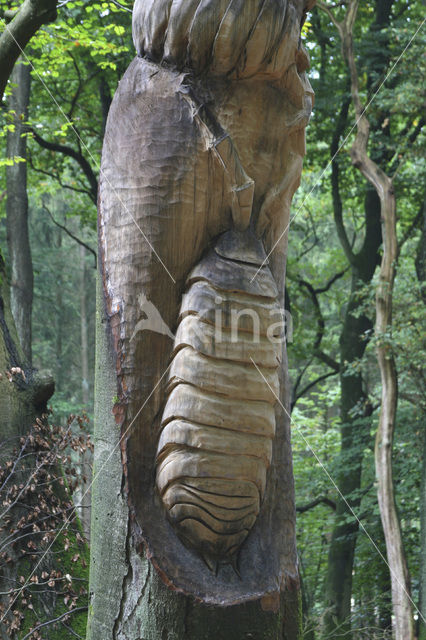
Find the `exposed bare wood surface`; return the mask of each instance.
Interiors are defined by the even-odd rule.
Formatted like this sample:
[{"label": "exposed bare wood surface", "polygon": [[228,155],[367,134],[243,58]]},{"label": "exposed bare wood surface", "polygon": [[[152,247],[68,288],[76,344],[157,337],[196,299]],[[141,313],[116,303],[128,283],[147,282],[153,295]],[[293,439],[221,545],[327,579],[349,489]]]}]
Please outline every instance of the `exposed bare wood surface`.
[{"label": "exposed bare wood surface", "polygon": [[238,331],[252,333],[257,330],[263,336],[267,336],[273,321],[279,322],[282,318],[281,310],[277,308],[276,302],[270,302],[264,298],[250,296],[239,292],[238,297],[234,295],[232,309],[229,308],[228,301],[229,297],[224,290],[213,287],[205,279],[193,283],[190,289],[183,295],[180,313],[180,319],[192,314],[199,313],[202,317],[203,321],[215,325],[219,319],[224,330],[231,331],[233,326],[238,326]]},{"label": "exposed bare wood surface", "polygon": [[269,369],[262,367],[262,373],[268,384],[259,384],[259,375],[257,371],[243,363],[220,359],[206,357],[191,347],[185,347],[177,352],[170,368],[170,388],[186,380],[190,384],[197,385],[201,389],[237,399],[245,399],[247,395],[247,389],[250,388],[253,400],[275,401],[279,391],[279,386],[275,374],[275,368]]},{"label": "exposed bare wood surface", "polygon": [[[291,200],[300,180],[306,126],[312,106],[312,91],[304,73],[309,60],[300,43],[300,26],[307,4],[299,0],[211,1],[162,1],[136,2],[134,12],[134,39],[139,56],[131,63],[113,99],[106,129],[100,184],[99,229],[101,266],[111,348],[116,364],[118,388],[115,412],[118,427],[126,434],[122,448],[126,487],[134,518],[134,537],[144,545],[167,585],[211,604],[230,605],[297,586],[298,576],[294,534],[295,514],[288,420],[259,375],[257,384],[250,354],[263,369],[282,402],[289,406],[285,346],[269,338],[268,331],[276,337],[283,308],[287,229]],[[260,339],[253,344],[253,317],[241,317],[237,341],[232,340],[233,313],[244,311],[247,300],[259,315]],[[152,304],[169,331],[142,330],[142,299]],[[228,508],[241,510],[241,518],[222,518]],[[215,342],[216,316],[221,311],[221,339]],[[247,232],[245,245],[235,242],[236,230]],[[259,267],[273,246],[268,266]],[[237,442],[240,437],[241,451],[233,456]],[[240,579],[235,569],[238,549]],[[224,231],[233,232],[216,243]]]},{"label": "exposed bare wood surface", "polygon": [[[238,571],[238,556],[240,548],[255,522],[266,488],[266,474],[272,459],[272,440],[275,434],[275,408],[276,398],[251,364],[251,359],[271,369],[272,388],[279,388],[278,369],[282,347],[281,340],[274,342],[258,335],[256,331],[244,333],[244,340],[235,332],[223,329],[220,315],[213,326],[204,321],[204,305],[198,304],[199,312],[182,319],[176,335],[171,376],[174,383],[167,399],[162,419],[162,429],[157,451],[157,486],[162,496],[167,492],[167,515],[184,544],[197,551],[215,575],[222,564],[230,564]],[[265,256],[261,240],[251,239],[251,250],[247,251],[250,262],[242,262],[249,232],[239,233],[232,232],[218,238],[222,259],[214,250],[204,258],[190,275],[188,281],[190,288],[199,284],[194,279],[194,271],[210,285],[217,285],[226,297],[226,306],[232,317],[234,304],[243,291],[247,310],[251,309],[250,295],[258,303],[258,287],[253,287],[253,264],[262,270],[260,281],[262,292],[270,292],[270,304],[276,302],[277,291],[269,268],[261,266]],[[223,388],[230,374],[220,375],[231,365],[229,373],[237,371],[243,361],[244,374],[233,381],[237,397],[230,397],[229,390]],[[240,494],[239,487],[242,480],[257,487],[259,494],[252,494],[249,506],[247,492]],[[214,500],[223,497],[223,491],[227,492],[227,511],[216,507]],[[180,379],[177,385],[174,363],[178,358]],[[187,481],[191,481],[191,502],[188,501]],[[198,343],[189,334],[189,321]],[[209,362],[215,362],[221,367],[211,368]],[[224,258],[228,261],[225,269],[221,268]],[[259,396],[268,398],[265,403]]]}]

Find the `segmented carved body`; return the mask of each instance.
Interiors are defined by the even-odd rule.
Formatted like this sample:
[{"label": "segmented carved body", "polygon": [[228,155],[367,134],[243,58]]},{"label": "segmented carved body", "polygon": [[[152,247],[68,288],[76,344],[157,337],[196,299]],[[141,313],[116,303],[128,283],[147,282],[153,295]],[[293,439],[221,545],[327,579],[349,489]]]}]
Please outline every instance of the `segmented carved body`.
[{"label": "segmented carved body", "polygon": [[182,303],[174,347],[156,459],[156,484],[169,519],[182,541],[201,555],[210,569],[217,570],[218,564],[232,563],[235,568],[239,549],[256,521],[265,491],[268,468],[271,462],[275,423],[274,407],[279,388],[278,369],[281,358],[282,317],[277,300],[277,289],[269,267],[262,266],[265,256],[262,243],[249,232],[242,233],[231,231],[221,236],[215,246],[190,273]]}]

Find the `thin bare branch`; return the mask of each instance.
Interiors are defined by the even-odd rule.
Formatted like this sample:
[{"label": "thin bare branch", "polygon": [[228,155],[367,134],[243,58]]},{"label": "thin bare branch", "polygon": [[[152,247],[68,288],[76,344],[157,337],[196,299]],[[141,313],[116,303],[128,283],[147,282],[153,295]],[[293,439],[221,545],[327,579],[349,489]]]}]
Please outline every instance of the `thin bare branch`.
[{"label": "thin bare branch", "polygon": [[309,503],[305,505],[297,506],[296,504],[296,512],[303,513],[315,507],[320,504],[324,504],[330,507],[334,511],[336,511],[336,503],[328,497],[324,496],[319,496]]},{"label": "thin bare branch", "polygon": [[338,21],[335,17],[332,10],[331,9],[326,3],[319,0],[317,0],[316,4],[318,7],[320,9],[326,13],[336,28],[338,29],[339,33],[341,33],[342,28],[342,24],[338,22]]},{"label": "thin bare branch", "polygon": [[83,171],[90,185],[90,192],[92,201],[96,204],[97,200],[98,182],[95,174],[86,158],[82,154],[82,153],[67,145],[51,142],[46,140],[39,135],[35,129],[31,129],[34,140],[42,147],[48,150],[60,153],[73,159],[77,162]]},{"label": "thin bare branch", "polygon": [[37,631],[42,628],[58,622],[69,616],[74,613],[82,611],[88,611],[87,605],[82,607],[78,607],[64,613],[56,618],[50,620],[46,622],[40,624],[36,626],[20,640],[25,640],[29,638]]},{"label": "thin bare branch", "polygon": [[57,222],[53,215],[45,204],[43,204],[43,208],[47,211],[53,223],[66,233],[70,237],[80,245],[90,252],[94,257],[94,267],[96,270],[97,262],[97,254],[95,250],[89,245],[79,238],[69,230],[66,226],[61,224]]}]

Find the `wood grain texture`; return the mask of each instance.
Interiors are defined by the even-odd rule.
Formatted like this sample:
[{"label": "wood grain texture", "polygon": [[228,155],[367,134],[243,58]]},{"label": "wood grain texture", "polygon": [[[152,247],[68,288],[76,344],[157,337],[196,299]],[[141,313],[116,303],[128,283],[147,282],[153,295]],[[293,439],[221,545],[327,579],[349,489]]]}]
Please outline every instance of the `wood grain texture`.
[{"label": "wood grain texture", "polygon": [[[216,574],[221,565],[231,564],[238,573],[238,556],[241,546],[255,523],[266,488],[266,477],[272,458],[272,441],[275,435],[275,397],[272,390],[279,388],[278,371],[283,341],[262,336],[253,321],[252,332],[232,330],[235,302],[238,310],[245,307],[246,313],[253,312],[252,302],[263,311],[259,292],[266,298],[268,307],[274,306],[279,311],[276,286],[268,266],[262,266],[265,254],[261,240],[256,239],[250,231],[240,232],[230,231],[220,237],[217,243],[221,255],[214,249],[207,254],[190,274],[188,280],[189,292],[183,296],[186,313],[188,298],[195,299],[192,314],[182,317],[175,339],[167,398],[162,420],[156,460],[156,484],[167,511],[168,518],[185,544],[199,553],[208,567]],[[217,311],[217,298],[226,299],[227,317],[231,316],[231,328],[223,328],[222,317]],[[200,280],[216,292],[216,296],[196,302]],[[270,389],[267,380],[260,376],[252,362],[269,369]],[[257,488],[258,493],[240,493],[241,480]],[[215,313],[215,324],[206,323],[204,316],[209,310],[208,302]],[[232,381],[232,397],[228,387],[230,374],[237,374],[242,368],[244,373]],[[214,505],[215,498],[222,499],[226,490],[227,505]],[[193,287],[197,287],[197,293],[190,295]],[[243,261],[246,250],[249,262]],[[255,270],[260,270],[254,281]]]},{"label": "wood grain texture", "polygon": [[[294,499],[288,419],[259,375],[248,358],[252,353],[280,400],[288,406],[288,389],[285,346],[268,348],[269,311],[283,307],[287,229],[291,199],[299,184],[304,150],[304,131],[312,106],[312,92],[306,79],[303,60],[307,59],[300,45],[300,27],[306,5],[302,0],[237,2],[155,1],[134,3],[134,38],[139,52],[120,83],[110,110],[103,148],[99,203],[99,243],[110,349],[116,361],[118,399],[114,407],[117,425],[121,430],[123,467],[133,519],[135,544],[143,544],[166,585],[209,603],[227,605],[253,599],[297,584]],[[234,548],[240,548],[239,567],[241,580],[227,564],[214,576],[194,549],[203,534],[187,526],[191,519],[176,513],[191,548],[185,546],[164,514],[166,504],[174,505],[172,493],[159,496],[155,484],[155,463],[162,430],[167,426],[177,466],[188,460],[187,443],[173,442],[182,428],[191,443],[200,438],[197,404],[189,391],[197,388],[197,398],[205,397],[213,429],[229,431],[229,447],[233,446],[239,430],[217,422],[226,414],[234,425],[247,427],[241,458],[250,450],[251,438],[261,437],[271,443],[275,431],[270,467],[264,475],[266,450],[250,465],[250,480],[232,479],[233,491],[226,493],[227,480],[217,480],[216,507],[224,510],[237,488],[259,501],[243,527],[235,535]],[[259,256],[248,247],[232,255],[218,245],[212,257],[212,249],[223,232],[249,228],[268,252],[271,279],[246,277],[256,273]],[[241,317],[237,341],[220,342],[224,350],[213,349],[215,314],[222,311],[222,334],[232,330],[232,314],[226,311],[228,295],[234,302],[236,312],[243,311],[248,297],[259,314],[260,340],[254,351],[251,339],[252,317]],[[141,299],[152,304],[179,344],[178,350],[167,333],[143,329]],[[219,465],[226,457],[208,429],[201,440]],[[195,43],[195,16],[208,22],[205,33],[216,41]],[[182,339],[183,327],[190,327],[201,310],[203,331]],[[184,388],[181,416],[176,416],[177,400],[164,427],[161,422],[172,398],[180,397]],[[241,393],[247,386],[247,421],[241,425]],[[231,558],[229,541],[216,547],[213,555]],[[202,496],[203,482],[215,482],[214,469],[204,480],[197,474],[198,492]],[[250,54],[253,38],[261,38],[263,52],[259,63],[258,46]],[[181,491],[196,491],[188,475]],[[266,409],[259,423],[253,404]],[[214,362],[214,376],[204,365],[207,358]],[[190,462],[199,475],[200,457]],[[217,291],[224,302],[211,306]],[[217,20],[217,30],[212,29],[210,14]],[[249,16],[248,4],[259,10]],[[183,413],[189,407],[195,412],[191,417]],[[283,26],[277,30],[271,15]],[[257,424],[263,435],[250,429]],[[236,45],[243,47],[238,57]]]}]

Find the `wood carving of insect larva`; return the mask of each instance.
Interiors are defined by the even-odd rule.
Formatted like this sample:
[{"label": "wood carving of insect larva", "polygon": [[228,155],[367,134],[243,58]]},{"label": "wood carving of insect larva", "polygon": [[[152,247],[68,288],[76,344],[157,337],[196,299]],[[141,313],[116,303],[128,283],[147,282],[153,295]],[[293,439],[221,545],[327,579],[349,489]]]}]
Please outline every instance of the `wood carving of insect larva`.
[{"label": "wood carving of insect larva", "polygon": [[262,243],[249,231],[244,232],[230,231],[221,236],[215,246],[190,273],[182,303],[174,347],[156,460],[156,484],[169,519],[184,544],[196,550],[214,573],[221,564],[232,564],[238,574],[237,562],[239,550],[254,524],[259,513],[266,486],[267,472],[271,462],[275,423],[274,405],[279,392],[278,369],[281,357],[283,321],[277,300],[278,292],[266,260]]},{"label": "wood carving of insect larva", "polygon": [[[274,396],[285,406],[288,400],[285,345],[268,340],[267,330],[284,303],[284,285],[290,205],[300,180],[306,127],[314,99],[306,74],[310,59],[301,42],[299,29],[313,0],[134,0],[133,33],[137,54],[118,86],[108,116],[100,176],[99,219],[100,258],[110,354],[117,377],[117,402],[114,406],[115,422],[120,426],[123,470],[135,546],[143,548],[165,584],[208,602],[224,606],[251,600],[297,579],[297,558],[294,540],[294,500],[288,420]],[[231,314],[250,309],[258,319],[260,338],[253,341],[251,314],[240,315],[237,340],[232,341]],[[243,580],[239,580],[231,568],[238,562]],[[145,311],[148,307],[157,311],[148,321]],[[263,263],[266,250],[270,264]],[[216,576],[216,565],[224,565]]]}]

